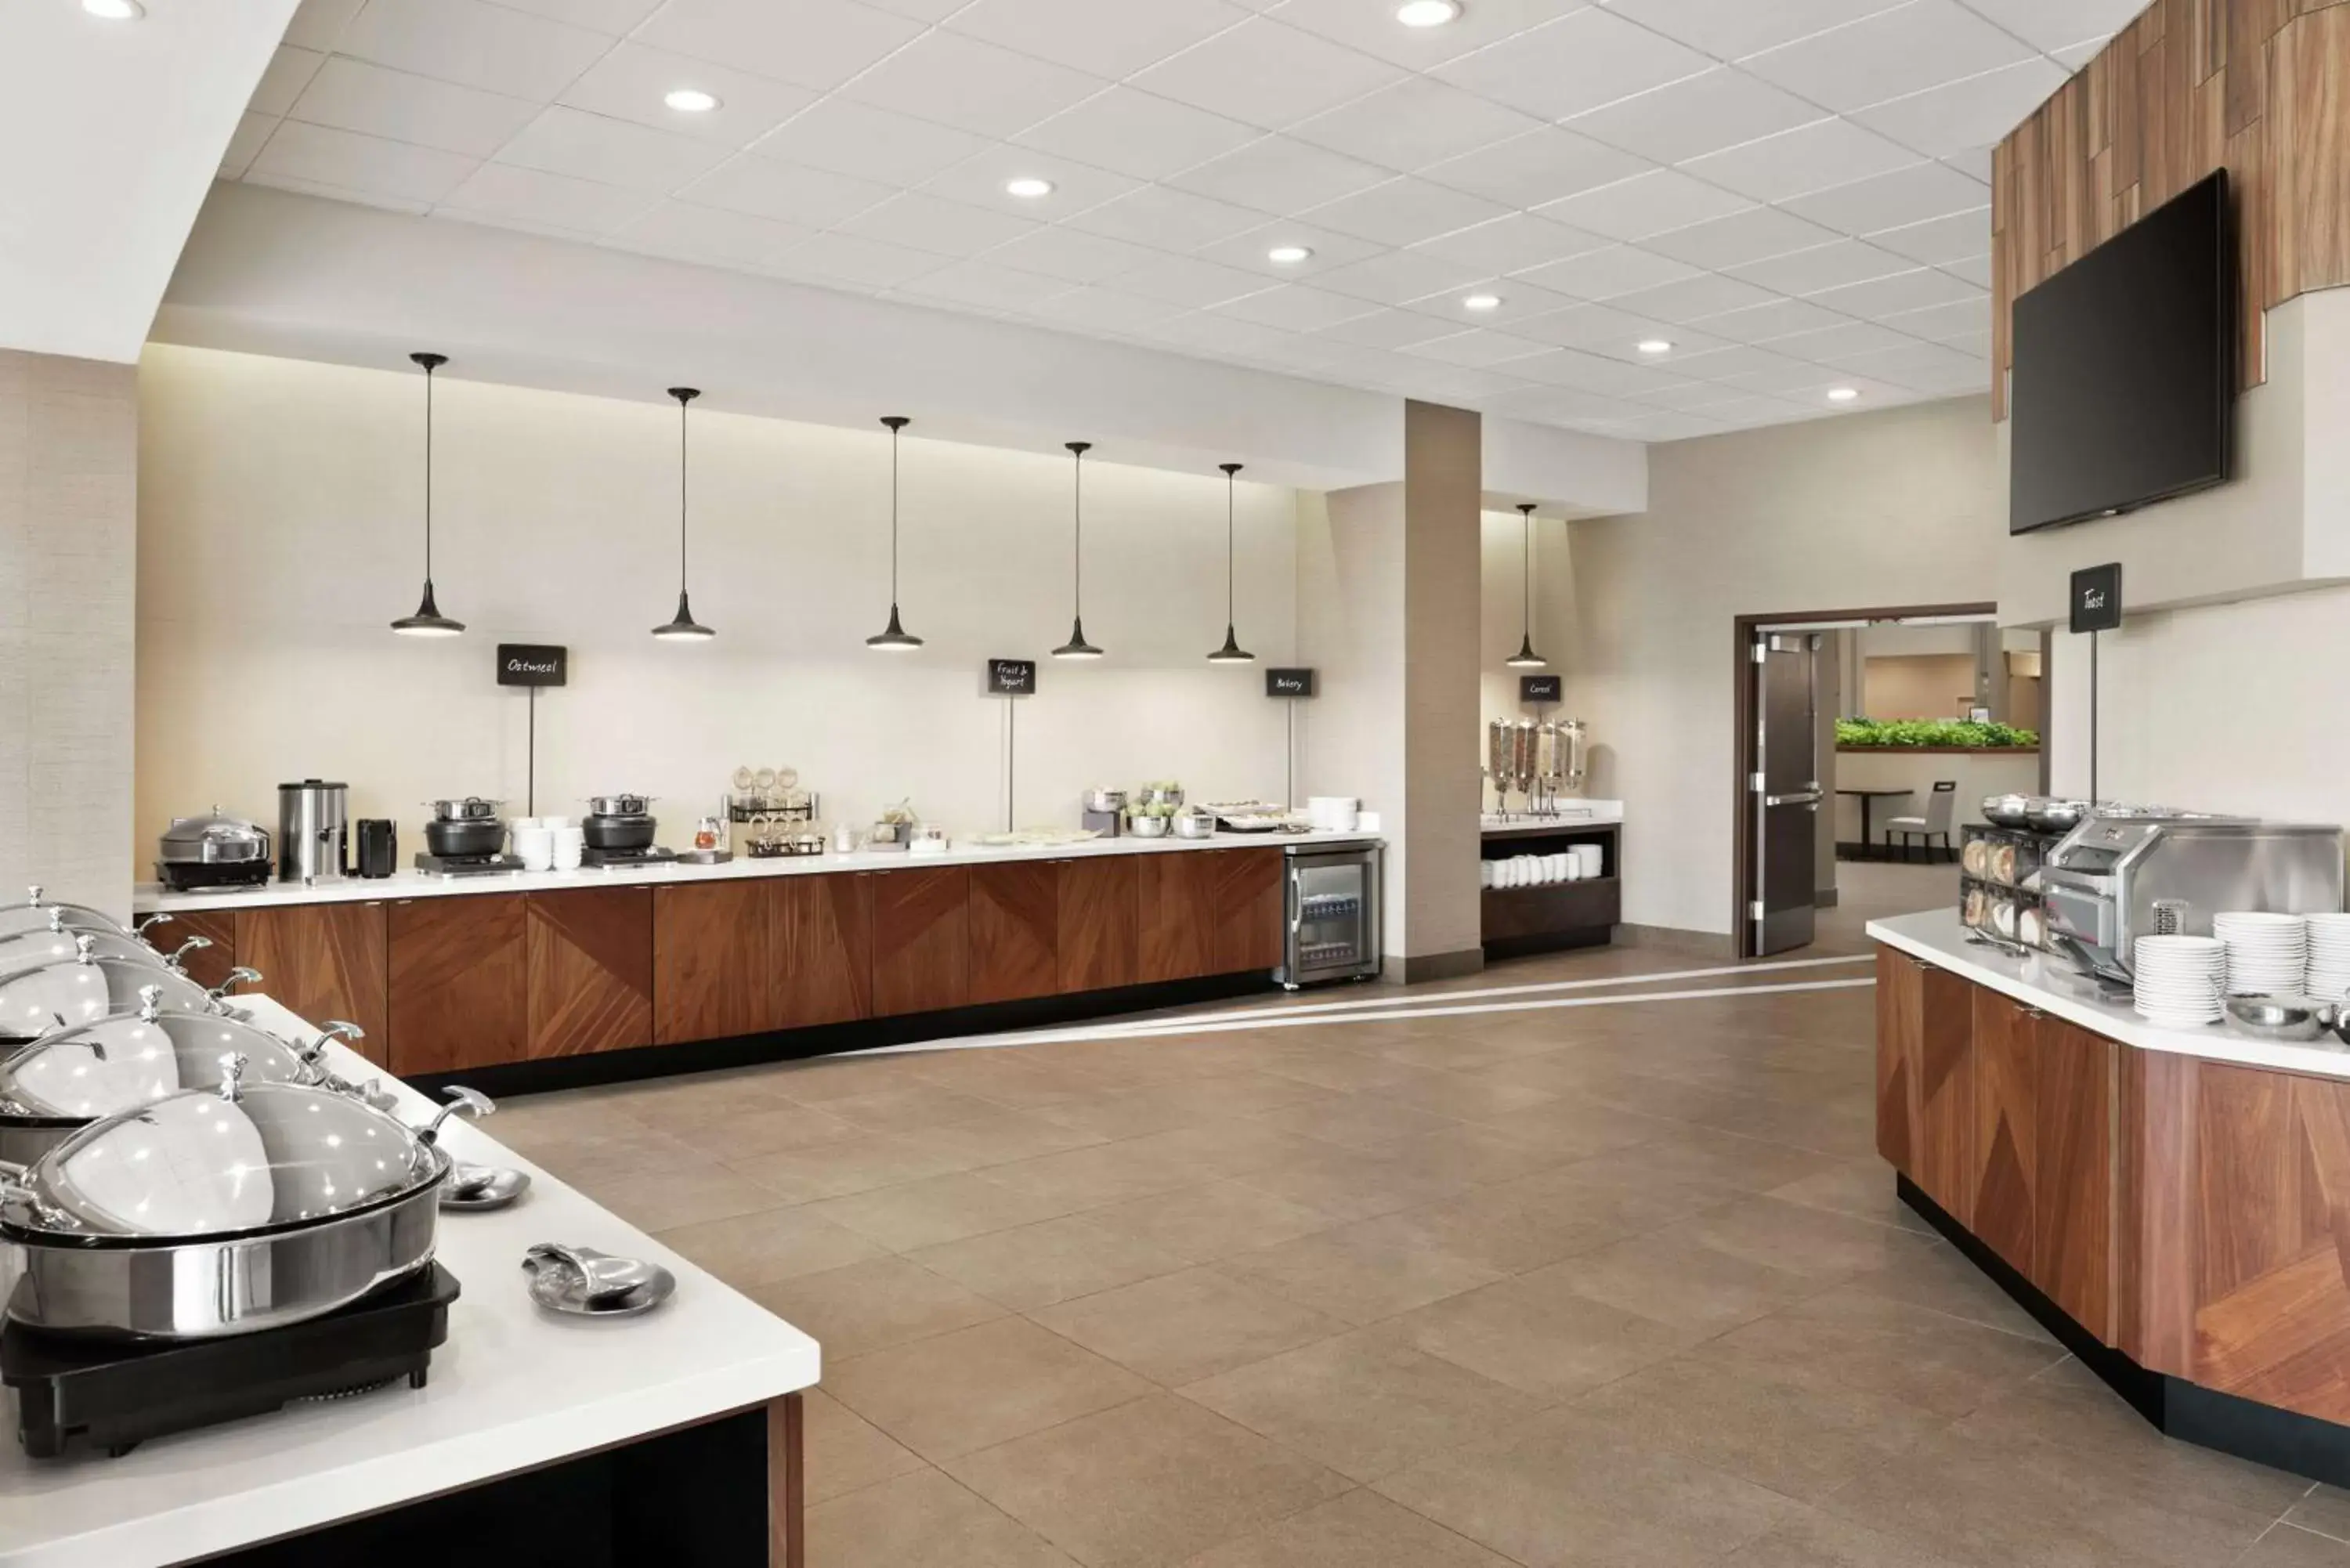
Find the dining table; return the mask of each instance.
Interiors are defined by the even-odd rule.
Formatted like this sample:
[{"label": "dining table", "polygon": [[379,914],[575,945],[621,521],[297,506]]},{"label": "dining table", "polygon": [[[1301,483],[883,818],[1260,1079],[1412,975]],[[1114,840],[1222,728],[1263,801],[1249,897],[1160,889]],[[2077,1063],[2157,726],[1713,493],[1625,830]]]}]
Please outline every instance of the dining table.
[{"label": "dining table", "polygon": [[1861,830],[1858,858],[1877,858],[1877,846],[1874,841],[1871,815],[1876,799],[1902,797],[1914,794],[1916,790],[1908,788],[1850,788],[1839,787],[1834,793],[1839,796],[1856,797],[1859,802]]}]

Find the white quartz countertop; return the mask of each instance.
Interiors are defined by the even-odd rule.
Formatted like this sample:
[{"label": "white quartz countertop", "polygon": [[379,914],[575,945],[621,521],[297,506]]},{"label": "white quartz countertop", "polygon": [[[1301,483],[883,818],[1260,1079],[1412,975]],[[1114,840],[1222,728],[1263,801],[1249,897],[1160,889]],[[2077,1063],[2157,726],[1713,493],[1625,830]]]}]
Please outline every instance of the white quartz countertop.
[{"label": "white quartz countertop", "polygon": [[[204,1557],[434,1495],[769,1401],[818,1382],[821,1357],[816,1341],[500,1145],[489,1134],[494,1116],[480,1126],[454,1118],[442,1140],[458,1160],[523,1168],[534,1178],[526,1196],[503,1211],[441,1214],[437,1252],[463,1289],[421,1391],[398,1385],[346,1400],[293,1405],[279,1412],[145,1443],[118,1459],[77,1449],[64,1459],[28,1459],[10,1432],[0,1434],[0,1563],[12,1568],[144,1568]],[[678,1276],[677,1293],[656,1312],[633,1319],[586,1320],[547,1314],[528,1301],[520,1262],[525,1248],[541,1240],[561,1240],[662,1262]],[[265,997],[239,997],[236,1006],[271,1032],[307,1039],[316,1033]],[[337,1044],[335,1070],[358,1080],[385,1075]],[[431,1104],[390,1078],[410,1119],[422,1119]]]},{"label": "white quartz countertop", "polygon": [[759,858],[742,854],[716,867],[680,863],[542,872],[519,871],[456,877],[429,875],[408,867],[382,879],[345,878],[307,886],[275,881],[253,887],[173,892],[149,882],[134,888],[133,911],[140,914],[476,894],[548,891],[641,885],[673,885],[712,880],[1035,860],[1062,860],[1118,855],[1156,854],[1236,848],[1332,847],[1378,843],[1377,834],[1314,831],[1307,833],[1218,833],[1206,839],[1115,837],[1037,846],[990,846],[956,842],[944,853],[919,854],[906,850]]},{"label": "white quartz countertop", "polygon": [[2230,1020],[2195,1029],[2157,1027],[2139,1016],[2126,1001],[2107,1001],[2064,960],[2050,956],[2016,957],[1992,947],[1968,941],[1956,909],[1939,909],[1867,923],[1866,934],[1889,947],[1947,970],[2043,1012],[2131,1046],[2268,1069],[2350,1079],[2350,1051],[2329,1033],[2310,1042],[2279,1042],[2249,1034]]},{"label": "white quartz countertop", "polygon": [[1534,836],[1596,826],[1620,825],[1624,820],[1624,805],[1621,801],[1570,799],[1560,802],[1554,815],[1544,815],[1519,813],[1502,815],[1488,813],[1480,815],[1481,831],[1484,836]]}]

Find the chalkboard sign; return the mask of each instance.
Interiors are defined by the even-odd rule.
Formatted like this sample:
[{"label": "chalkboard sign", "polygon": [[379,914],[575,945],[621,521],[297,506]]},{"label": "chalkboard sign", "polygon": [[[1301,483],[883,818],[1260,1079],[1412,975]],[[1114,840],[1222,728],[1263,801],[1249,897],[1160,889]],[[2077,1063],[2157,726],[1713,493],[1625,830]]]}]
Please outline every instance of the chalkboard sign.
[{"label": "chalkboard sign", "polygon": [[502,644],[496,646],[497,682],[500,686],[525,687],[563,687],[567,680],[567,649],[564,646]]},{"label": "chalkboard sign", "polygon": [[1265,694],[1270,698],[1309,698],[1315,695],[1315,670],[1311,668],[1269,668],[1265,672]]},{"label": "chalkboard sign", "polygon": [[1036,691],[1036,666],[1035,660],[1010,659],[990,659],[985,669],[987,695],[1024,696],[1034,695]]},{"label": "chalkboard sign", "polygon": [[1563,678],[1556,674],[1521,676],[1520,680],[1520,701],[1524,703],[1554,703],[1562,701]]},{"label": "chalkboard sign", "polygon": [[2073,572],[2071,578],[2070,631],[2076,634],[2118,628],[2122,622],[2121,564],[2115,563]]}]

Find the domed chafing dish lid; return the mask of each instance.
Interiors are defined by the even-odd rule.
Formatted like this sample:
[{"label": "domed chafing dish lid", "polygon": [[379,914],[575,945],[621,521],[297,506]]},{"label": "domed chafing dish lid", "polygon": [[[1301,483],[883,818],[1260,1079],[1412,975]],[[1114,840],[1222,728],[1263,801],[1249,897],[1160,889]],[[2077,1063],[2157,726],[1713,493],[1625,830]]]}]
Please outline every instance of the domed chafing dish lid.
[{"label": "domed chafing dish lid", "polygon": [[42,899],[43,888],[37,885],[29,888],[26,901],[0,908],[0,937],[43,930],[50,928],[53,916],[68,929],[104,932],[120,935],[130,935],[120,923],[102,911],[84,906]]},{"label": "domed chafing dish lid", "polygon": [[253,822],[221,813],[216,805],[209,815],[174,819],[160,837],[160,857],[163,862],[177,864],[233,864],[270,858],[269,835]]},{"label": "domed chafing dish lid", "polygon": [[140,992],[150,985],[160,989],[157,1003],[163,1011],[218,1014],[224,1010],[203,987],[182,974],[149,964],[92,955],[68,961],[51,963],[0,976],[0,1038],[34,1039],[53,1032],[99,1021],[113,1013],[136,1012],[143,1005]]},{"label": "domed chafing dish lid", "polygon": [[167,957],[140,938],[106,932],[77,930],[58,923],[47,929],[0,936],[0,975],[7,975],[52,963],[75,961],[80,955],[79,939],[88,939],[92,957],[145,964],[157,968],[167,967]]},{"label": "domed chafing dish lid", "polygon": [[215,1088],[226,1078],[230,1063],[244,1058],[244,1082],[317,1084],[324,1076],[305,1052],[253,1025],[227,1016],[164,1012],[151,1003],[136,1014],[120,1014],[44,1036],[0,1063],[0,1115],[49,1121],[93,1121],[139,1108],[183,1090]]}]

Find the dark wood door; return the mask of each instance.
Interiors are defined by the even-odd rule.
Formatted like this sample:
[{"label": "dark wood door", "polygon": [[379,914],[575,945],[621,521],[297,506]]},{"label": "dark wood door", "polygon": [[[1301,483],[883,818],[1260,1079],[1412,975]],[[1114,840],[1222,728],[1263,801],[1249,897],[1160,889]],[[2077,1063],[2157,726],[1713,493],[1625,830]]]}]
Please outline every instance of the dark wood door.
[{"label": "dark wood door", "polygon": [[1880,949],[1878,971],[1878,1148],[1885,1158],[1962,1224],[1969,1223],[1972,1209],[1974,1132],[1971,984],[1948,971],[1889,949]]},{"label": "dark wood door", "polygon": [[2116,1338],[2113,1300],[2114,1125],[2118,1092],[2118,1048],[2114,1042],[2055,1019],[2037,1020],[2034,1121],[2035,1172],[2033,1281],[2074,1320],[2109,1345]]},{"label": "dark wood door", "polygon": [[974,1003],[1023,1000],[1054,994],[1058,988],[1058,888],[1061,862],[1024,861],[972,867],[969,886],[969,998]]},{"label": "dark wood door", "polygon": [[1057,891],[1057,949],[1060,992],[1064,994],[1118,988],[1137,982],[1138,901],[1137,856],[1116,855],[1062,862]]},{"label": "dark wood door", "polygon": [[1214,972],[1219,934],[1220,863],[1230,852],[1185,850],[1137,855],[1134,858],[1138,896],[1137,981],[1147,983],[1201,977]]},{"label": "dark wood door", "polygon": [[261,972],[264,978],[250,989],[266,994],[314,1025],[338,1020],[356,1023],[366,1034],[353,1048],[379,1065],[388,1064],[388,909],[381,899],[239,910],[234,945],[241,962]]},{"label": "dark wood door", "polygon": [[1224,974],[1276,969],[1285,961],[1285,857],[1279,848],[1211,851],[1215,867],[1216,936],[1211,972]]},{"label": "dark wood door", "polygon": [[770,888],[760,880],[744,879],[653,889],[653,1036],[661,1044],[756,1033],[776,1027],[775,983],[771,939]]},{"label": "dark wood door", "polygon": [[[220,987],[238,962],[235,935],[237,914],[233,910],[211,910],[177,913],[171,920],[155,926],[143,934],[152,944],[165,953],[172,953],[191,939],[201,937],[211,946],[188,952],[181,962],[189,977],[207,988]],[[237,991],[259,989],[238,986]]]},{"label": "dark wood door", "polygon": [[1975,988],[1972,1023],[1974,1128],[1971,1231],[2028,1279],[2033,1271],[2037,1160],[2036,1080],[2040,1014],[1987,989]]},{"label": "dark wood door", "polygon": [[775,877],[768,890],[771,905],[770,963],[776,986],[773,1028],[791,1028],[852,1021],[872,1014],[871,893],[876,876],[870,872]]},{"label": "dark wood door", "polygon": [[653,919],[651,888],[622,887],[530,894],[525,908],[528,959],[526,1054],[534,1059],[643,1046],[653,1041]]},{"label": "dark wood door", "polygon": [[479,894],[396,900],[390,909],[389,1067],[402,1077],[512,1062],[525,1056],[528,1034],[525,898],[518,894]]},{"label": "dark wood door", "polygon": [[970,874],[964,867],[948,867],[879,872],[871,877],[871,1012],[878,1017],[960,1008],[970,1002]]}]

